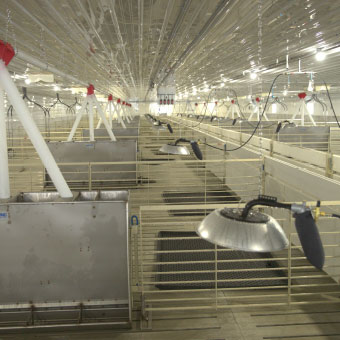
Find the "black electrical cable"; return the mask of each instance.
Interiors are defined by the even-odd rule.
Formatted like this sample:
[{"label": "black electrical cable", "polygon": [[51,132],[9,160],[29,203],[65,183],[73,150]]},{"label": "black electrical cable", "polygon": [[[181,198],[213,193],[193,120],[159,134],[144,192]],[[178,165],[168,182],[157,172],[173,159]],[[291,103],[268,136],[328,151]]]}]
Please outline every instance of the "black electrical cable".
[{"label": "black electrical cable", "polygon": [[252,138],[255,134],[261,122],[266,110],[270,96],[270,95],[275,84],[277,79],[284,74],[278,74],[274,79],[272,83],[266,99],[265,105],[262,112],[260,116],[260,118],[256,126],[251,134],[247,140],[242,144],[240,146],[233,149],[227,149],[224,151],[228,151],[229,152],[238,150],[245,146]]},{"label": "black electrical cable", "polygon": [[200,142],[200,144],[209,146],[210,147],[218,150],[225,151],[225,149],[220,148],[204,142]]},{"label": "black electrical cable", "polygon": [[[200,125],[205,117],[206,115],[208,105],[210,98],[212,92],[216,90],[214,89],[212,89],[209,94],[208,97],[207,101],[206,102],[204,113],[204,114],[201,119],[199,123],[196,125],[191,128],[194,128]],[[202,109],[200,114],[202,113],[203,109]]]},{"label": "black electrical cable", "polygon": [[330,102],[331,107],[335,118],[338,126],[340,129],[340,124],[335,111],[330,95],[327,84],[326,83],[322,78],[322,80],[325,86],[328,98]]},{"label": "black electrical cable", "polygon": [[[239,146],[235,148],[231,149],[225,149],[222,151],[226,151],[229,152],[238,150],[245,146],[252,139],[256,132],[260,124],[265,113],[272,90],[278,78],[284,74],[281,73],[276,76],[273,81],[268,92],[267,98],[262,112],[260,116],[260,118],[251,134],[247,140]],[[205,111],[205,112],[200,122],[196,125],[191,128],[194,128],[200,125],[204,118],[206,113],[207,105]],[[236,98],[238,104],[237,96],[236,92],[233,89],[234,94]],[[209,93],[208,99],[210,99],[210,96],[213,90]],[[240,110],[241,115],[243,115],[243,114]],[[340,124],[338,122],[339,126],[340,128]],[[327,85],[326,88],[327,90]]]}]

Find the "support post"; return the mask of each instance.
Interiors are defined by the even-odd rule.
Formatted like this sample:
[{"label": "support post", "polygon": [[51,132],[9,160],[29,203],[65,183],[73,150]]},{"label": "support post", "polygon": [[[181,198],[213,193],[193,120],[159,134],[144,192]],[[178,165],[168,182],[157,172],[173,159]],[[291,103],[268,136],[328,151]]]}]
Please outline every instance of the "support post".
[{"label": "support post", "polygon": [[69,188],[65,180],[48,147],[34,121],[26,105],[14,83],[7,69],[3,60],[0,60],[0,86],[6,91],[7,95],[17,114],[25,130],[45,167],[53,182],[61,197],[65,198],[69,198],[73,197],[72,193]]},{"label": "support post", "polygon": [[116,139],[111,129],[110,128],[109,124],[101,107],[94,93],[93,95],[92,93],[90,101],[91,100],[96,104],[97,108],[97,109],[107,131],[112,141],[116,141]]},{"label": "support post", "polygon": [[118,106],[118,104],[113,103],[113,107],[115,111],[117,114],[117,118],[120,123],[125,130],[126,128],[126,126],[120,114],[120,110]]},{"label": "support post", "polygon": [[73,125],[70,133],[68,137],[67,141],[72,141],[74,135],[79,124],[84,111],[86,108],[88,102],[88,98],[86,97],[83,102],[81,107],[77,113],[76,115],[76,119]]}]

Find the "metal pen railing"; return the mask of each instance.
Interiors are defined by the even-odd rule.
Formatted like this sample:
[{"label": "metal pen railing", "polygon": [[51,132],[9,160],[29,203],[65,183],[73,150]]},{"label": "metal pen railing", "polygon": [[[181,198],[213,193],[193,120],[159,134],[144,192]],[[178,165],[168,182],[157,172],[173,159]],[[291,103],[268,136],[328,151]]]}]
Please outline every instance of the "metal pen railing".
[{"label": "metal pen railing", "polygon": [[[285,306],[307,304],[339,303],[339,279],[340,275],[339,254],[340,225],[337,218],[325,217],[318,219],[318,224],[326,255],[326,262],[322,271],[316,269],[306,260],[289,212],[278,216],[275,209],[269,208],[264,210],[276,218],[285,230],[289,240],[289,247],[283,251],[262,254],[257,252],[252,254],[214,246],[200,239],[195,232],[198,225],[205,215],[214,209],[227,206],[224,204],[197,204],[194,214],[183,217],[181,213],[193,207],[188,205],[164,206],[141,206],[139,212],[140,224],[134,246],[138,248],[138,256],[134,255],[133,269],[133,289],[138,292],[144,307],[143,312],[146,318],[150,317],[149,313],[168,312],[216,310],[241,307]],[[335,202],[323,202],[323,209],[330,212],[338,212],[340,208],[340,201]],[[243,203],[227,203],[228,207],[244,207]],[[307,202],[312,207],[315,202]]]}]

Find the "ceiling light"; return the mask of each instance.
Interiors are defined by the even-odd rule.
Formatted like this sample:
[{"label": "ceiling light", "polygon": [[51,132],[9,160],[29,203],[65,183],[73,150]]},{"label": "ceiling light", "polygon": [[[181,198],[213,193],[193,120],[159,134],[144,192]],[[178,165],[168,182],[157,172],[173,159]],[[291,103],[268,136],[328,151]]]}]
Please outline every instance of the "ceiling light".
[{"label": "ceiling light", "polygon": [[250,79],[255,80],[257,78],[257,74],[255,72],[251,72],[250,75]]},{"label": "ceiling light", "polygon": [[318,61],[322,61],[325,60],[326,56],[326,53],[320,50],[319,49],[315,55],[315,59]]},{"label": "ceiling light", "polygon": [[31,82],[32,81],[28,78],[27,79],[26,77],[25,82],[28,86]]},{"label": "ceiling light", "polygon": [[275,197],[259,196],[258,198],[247,203],[244,209],[237,209],[227,208],[215,210],[204,218],[197,230],[198,235],[210,242],[220,246],[243,251],[262,252],[268,252],[281,250],[287,247],[289,243],[287,238],[279,223],[271,216],[260,212],[251,210],[253,206],[258,205],[282,208],[290,210],[294,213],[296,230],[306,257],[315,268],[322,269],[324,264],[325,256],[323,247],[318,230],[310,210],[306,205],[278,203]]},{"label": "ceiling light", "polygon": [[60,87],[58,85],[54,85],[53,89],[55,90],[53,91],[60,91]]},{"label": "ceiling light", "polygon": [[288,93],[288,90],[286,89],[284,89],[283,94],[285,97]]},{"label": "ceiling light", "polygon": [[220,86],[223,87],[225,86],[225,83],[223,81]]}]

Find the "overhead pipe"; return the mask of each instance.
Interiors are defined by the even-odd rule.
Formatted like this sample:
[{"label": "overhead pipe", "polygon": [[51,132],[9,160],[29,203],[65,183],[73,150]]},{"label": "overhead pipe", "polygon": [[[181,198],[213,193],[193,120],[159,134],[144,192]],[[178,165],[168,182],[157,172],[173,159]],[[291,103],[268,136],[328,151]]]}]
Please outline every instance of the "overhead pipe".
[{"label": "overhead pipe", "polygon": [[226,10],[230,6],[231,6],[234,0],[221,0],[214,12],[209,18],[200,31],[177,60],[170,68],[160,83],[162,84],[168,77],[172,73],[176,70],[179,65],[183,63],[184,60],[198,43],[206,36],[209,31],[217,22],[220,17]]},{"label": "overhead pipe", "polygon": [[44,71],[47,71],[55,74],[69,80],[69,81],[74,82],[81,85],[86,86],[89,84],[73,76],[63,72],[47,63],[43,62],[36,58],[30,55],[29,55],[21,50],[17,50],[16,53],[16,57],[26,62],[35,66]]},{"label": "overhead pipe", "polygon": [[[73,55],[74,55],[80,60],[85,63],[89,61],[85,59],[73,49],[62,41],[58,36],[54,33],[34,15],[27,10],[29,9],[26,8],[16,0],[13,0],[13,4],[16,6],[32,20],[39,26],[48,34],[59,43],[59,44]],[[82,81],[78,82],[83,85],[87,86],[89,84]],[[49,66],[49,70],[53,69]],[[47,6],[50,3],[46,2]],[[104,70],[106,69],[102,66]],[[54,70],[56,70],[55,67]],[[69,77],[66,78],[69,79]],[[22,53],[24,52],[19,52]]]},{"label": "overhead pipe", "polygon": [[157,57],[158,56],[162,41],[163,41],[165,33],[172,10],[174,5],[174,1],[170,0],[168,2],[168,4],[165,13],[163,22],[159,37],[157,44],[156,50],[154,56],[151,66],[150,72],[150,76],[148,80],[148,84],[150,84],[151,76],[152,75],[155,62],[155,61]]},{"label": "overhead pipe", "polygon": [[[58,20],[67,31],[68,36],[70,37],[75,44],[80,44],[79,37],[75,35],[74,30],[70,27],[68,23],[65,19],[54,7],[51,2],[48,1],[43,4],[48,7],[48,11],[53,14],[52,17],[58,24]],[[97,64],[101,66],[101,70],[105,72],[106,72],[106,74],[110,76],[109,71],[108,73],[106,65],[103,65],[100,59],[94,54],[92,57],[96,60]],[[74,22],[74,26],[78,29],[79,33],[83,35],[84,34],[80,27],[75,23]],[[81,42],[84,49],[88,49],[87,43],[85,44]],[[81,59],[82,61],[87,63],[88,61]],[[107,92],[107,88],[106,90],[102,92]],[[86,86],[88,85],[87,83]]]},{"label": "overhead pipe", "polygon": [[150,78],[150,83],[154,83],[155,82],[155,78],[157,75],[160,69],[161,63],[164,59],[166,56],[169,49],[172,44],[177,33],[179,28],[183,22],[184,18],[187,13],[192,0],[184,0],[182,6],[179,11],[179,14],[173,27],[168,40],[165,48],[162,53],[154,72],[153,73]]},{"label": "overhead pipe", "polygon": [[[118,20],[115,9],[115,0],[113,0],[113,4],[110,3],[109,2],[111,19],[114,25],[117,35],[119,42],[121,45],[122,46],[121,51],[125,60],[127,61],[128,59],[126,52],[122,35],[120,29]],[[128,70],[131,81],[134,88],[136,89],[136,85],[134,79],[132,75],[131,69],[129,64],[127,64],[128,66]],[[99,4],[101,7],[100,3],[99,1]]]},{"label": "overhead pipe", "polygon": [[143,46],[143,40],[144,20],[144,0],[138,0],[138,10],[139,24],[138,28],[139,40],[139,57],[138,55],[139,61],[139,80],[140,86],[142,89],[143,85],[143,74],[142,70],[143,60],[142,56]]},{"label": "overhead pipe", "polygon": [[[76,1],[78,5],[78,6],[81,10],[85,19],[93,31],[97,38],[100,43],[107,54],[107,55],[111,55],[110,54],[105,44],[101,38],[91,19],[88,15],[87,11],[85,9],[82,1],[78,0]],[[126,88],[128,93],[130,92],[129,89],[130,87],[125,78],[118,67],[115,64],[114,67],[117,72],[125,85]]]}]

